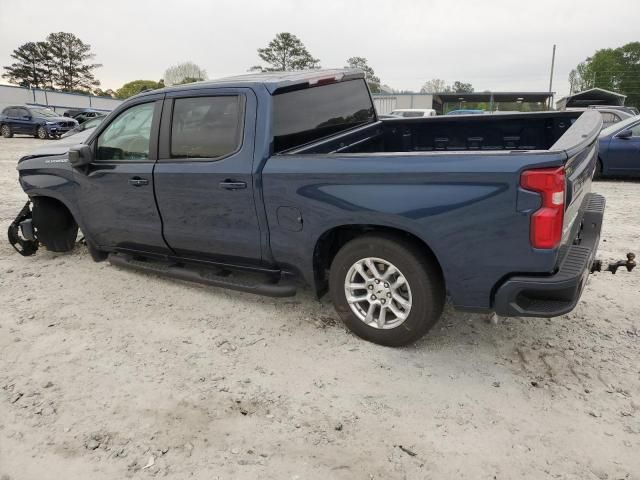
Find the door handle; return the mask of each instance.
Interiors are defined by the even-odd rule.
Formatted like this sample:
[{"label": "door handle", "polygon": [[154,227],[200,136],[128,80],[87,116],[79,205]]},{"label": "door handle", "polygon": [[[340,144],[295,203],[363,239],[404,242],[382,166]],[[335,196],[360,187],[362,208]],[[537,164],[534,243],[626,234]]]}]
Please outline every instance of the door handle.
[{"label": "door handle", "polygon": [[224,189],[231,190],[245,189],[247,186],[246,182],[240,181],[226,180],[219,183],[219,186]]},{"label": "door handle", "polygon": [[137,176],[130,178],[128,181],[130,185],[135,186],[141,186],[148,185],[149,181],[146,179]]}]

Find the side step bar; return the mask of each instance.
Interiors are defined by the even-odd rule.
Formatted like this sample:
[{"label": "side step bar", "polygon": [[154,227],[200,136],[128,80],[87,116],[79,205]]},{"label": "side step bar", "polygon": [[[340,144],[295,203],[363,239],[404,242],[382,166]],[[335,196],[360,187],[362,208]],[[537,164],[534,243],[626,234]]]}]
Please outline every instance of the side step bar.
[{"label": "side step bar", "polygon": [[262,283],[227,277],[216,274],[214,270],[202,269],[170,263],[136,259],[127,255],[110,253],[108,257],[109,262],[113,265],[130,268],[183,280],[255,294],[273,297],[288,297],[296,295],[296,286],[288,280],[281,280],[275,284],[267,281]]}]

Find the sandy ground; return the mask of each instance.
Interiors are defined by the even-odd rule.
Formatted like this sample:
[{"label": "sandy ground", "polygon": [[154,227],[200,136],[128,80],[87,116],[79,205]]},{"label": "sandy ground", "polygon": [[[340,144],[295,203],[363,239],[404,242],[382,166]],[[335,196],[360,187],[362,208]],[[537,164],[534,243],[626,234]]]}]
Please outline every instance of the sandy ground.
[{"label": "sandy ground", "polygon": [[[25,259],[0,240],[0,479],[5,480],[167,478],[387,479],[392,478],[474,479],[551,478],[584,479],[640,479],[640,272],[593,275],[578,307],[568,315],[553,320],[509,318],[493,326],[484,316],[448,311],[429,336],[409,348],[391,349],[369,344],[345,331],[327,299],[317,302],[308,291],[280,300],[187,284],[93,262],[83,245],[64,255],[43,251]],[[609,200],[599,257],[616,260],[629,250],[640,251],[640,182],[604,181],[593,186]],[[16,159],[42,141],[25,138],[0,139],[0,224],[3,232],[26,199],[17,182]]]}]

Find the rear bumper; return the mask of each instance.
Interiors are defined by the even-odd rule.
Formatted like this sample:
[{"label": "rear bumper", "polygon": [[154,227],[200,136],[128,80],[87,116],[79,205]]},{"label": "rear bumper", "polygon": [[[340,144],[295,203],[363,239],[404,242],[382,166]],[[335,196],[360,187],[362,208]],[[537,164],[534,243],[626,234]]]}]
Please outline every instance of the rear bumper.
[{"label": "rear bumper", "polygon": [[494,309],[497,314],[505,316],[542,317],[555,317],[571,311],[578,302],[594,261],[600,237],[606,199],[600,195],[590,193],[585,199],[582,220],[582,227],[574,244],[561,248],[557,272],[550,276],[512,276],[499,285],[494,296]]}]

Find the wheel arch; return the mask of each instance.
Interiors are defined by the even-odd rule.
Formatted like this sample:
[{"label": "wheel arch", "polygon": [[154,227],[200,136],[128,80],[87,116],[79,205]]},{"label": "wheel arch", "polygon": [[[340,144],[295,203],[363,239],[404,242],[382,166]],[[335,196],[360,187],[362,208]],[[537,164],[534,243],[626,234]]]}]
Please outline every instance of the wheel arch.
[{"label": "wheel arch", "polygon": [[66,198],[62,195],[58,195],[54,192],[48,191],[40,193],[35,191],[30,191],[28,194],[31,201],[35,204],[38,199],[48,199],[44,201],[56,202],[60,206],[64,208],[71,216],[82,232],[85,238],[90,238],[85,229],[80,214],[71,205],[68,198]]},{"label": "wheel arch", "polygon": [[420,247],[423,252],[432,259],[437,267],[446,290],[446,280],[442,266],[437,256],[431,247],[421,238],[417,235],[401,228],[371,224],[344,224],[328,229],[318,237],[314,247],[313,256],[313,287],[317,296],[321,296],[328,291],[328,270],[335,256],[342,246],[351,240],[364,235],[375,234],[382,234],[403,239]]}]

